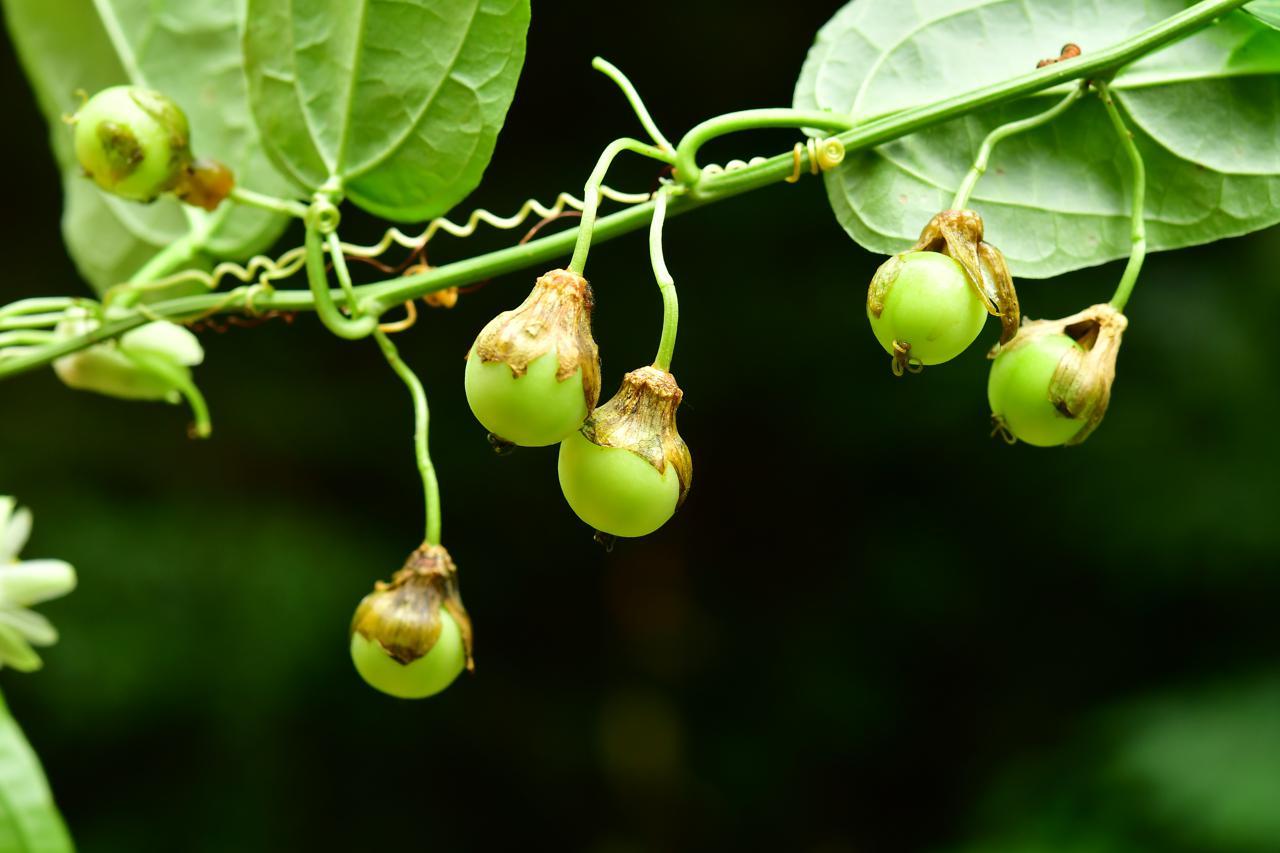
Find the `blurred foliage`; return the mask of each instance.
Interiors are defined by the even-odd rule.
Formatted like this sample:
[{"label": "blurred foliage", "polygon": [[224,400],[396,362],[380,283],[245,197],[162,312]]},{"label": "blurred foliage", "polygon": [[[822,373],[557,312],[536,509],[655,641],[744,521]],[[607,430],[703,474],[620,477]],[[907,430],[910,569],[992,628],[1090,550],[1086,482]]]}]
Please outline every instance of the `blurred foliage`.
[{"label": "blurred foliage", "polygon": [[[995,326],[958,362],[898,381],[866,326],[863,294],[879,259],[855,248],[832,218],[816,179],[716,205],[670,222],[667,257],[681,287],[683,330],[674,365],[686,394],[679,427],[695,454],[696,488],[671,525],[606,555],[561,501],[551,451],[495,458],[465,406],[461,357],[486,319],[521,300],[537,271],[505,277],[424,318],[397,342],[429,387],[448,543],[478,632],[477,673],[428,703],[394,702],[363,687],[346,657],[347,624],[362,593],[401,564],[421,531],[408,399],[371,344],[335,341],[310,316],[200,335],[209,357],[198,376],[214,410],[213,440],[185,439],[185,411],[68,392],[46,371],[4,384],[0,482],[40,519],[26,555],[66,557],[81,572],[78,592],[43,609],[63,633],[38,676],[3,673],[3,690],[42,760],[71,830],[84,851],[385,849],[481,850],[539,843],[566,850],[982,851],[986,853],[1256,852],[1280,848],[1268,791],[1280,774],[1275,745],[1280,452],[1274,440],[1280,365],[1269,350],[1280,305],[1277,231],[1150,259],[1132,304],[1112,409],[1084,447],[1047,452],[988,439],[984,352]],[[625,102],[587,64],[597,51],[629,71],[669,133],[725,110],[785,102],[814,30],[839,3],[726,17],[718,4],[665,4],[625,29],[572,3],[535,7],[528,64],[483,190],[467,202],[502,210],[579,185],[607,140],[636,130]],[[3,139],[5,162],[21,163],[4,216],[5,298],[82,289],[58,240],[58,178],[36,107],[7,52],[1,69],[14,123]],[[653,353],[661,310],[639,233],[592,251],[606,392]],[[1107,297],[1120,269],[1113,265],[1021,288],[1026,314],[1055,317]],[[790,135],[768,133],[711,147],[713,160],[787,149]],[[431,260],[443,264],[510,236],[433,243]],[[655,177],[648,165],[625,162],[613,184],[644,189]],[[588,104],[591,120],[552,134],[569,101]],[[654,61],[654,38],[679,62]]]}]

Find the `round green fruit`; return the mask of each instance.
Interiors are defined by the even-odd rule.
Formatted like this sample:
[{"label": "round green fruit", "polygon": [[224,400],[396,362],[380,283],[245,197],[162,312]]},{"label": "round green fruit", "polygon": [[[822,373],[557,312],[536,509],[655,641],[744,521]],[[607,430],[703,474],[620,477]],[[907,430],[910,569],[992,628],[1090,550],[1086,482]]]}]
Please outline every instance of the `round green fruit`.
[{"label": "round green fruit", "polygon": [[874,335],[888,354],[895,355],[894,342],[910,346],[908,356],[926,366],[948,361],[961,353],[976,339],[986,321],[987,311],[960,264],[951,257],[933,252],[911,252],[890,259],[882,270],[890,264],[896,264],[896,275],[887,284],[881,314],[876,317],[868,306],[868,315]]},{"label": "round green fruit", "polygon": [[188,144],[189,132],[186,117],[174,103],[160,93],[133,86],[116,86],[97,93],[75,115],[74,148],[79,164],[100,188],[125,198],[147,203],[175,185],[190,160]]},{"label": "round green fruit", "polygon": [[505,362],[483,362],[472,349],[465,368],[465,392],[472,411],[481,424],[497,437],[520,446],[533,447],[555,444],[578,429],[589,413],[584,392],[581,367],[562,381],[557,379],[559,361],[555,348],[531,361],[525,373],[517,378]]},{"label": "round green fruit", "polygon": [[398,698],[415,699],[428,697],[440,692],[450,685],[466,666],[466,650],[458,625],[446,609],[440,610],[441,632],[436,643],[427,654],[407,664],[402,663],[391,656],[376,641],[368,639],[357,631],[351,635],[351,656],[356,669],[365,682],[379,691]]},{"label": "round green fruit", "polygon": [[559,479],[564,496],[575,513],[586,523],[599,531],[621,537],[639,537],[650,533],[662,526],[675,513],[680,495],[680,482],[674,465],[669,464],[661,474],[645,459],[625,448],[600,446],[590,441],[578,431],[561,442],[558,464]]},{"label": "round green fruit", "polygon": [[1041,335],[1013,348],[1000,351],[992,365],[989,378],[988,397],[992,411],[1014,437],[1031,445],[1046,447],[1064,444],[1077,434],[1083,426],[1081,421],[1068,417],[1055,406],[1050,397],[1050,388],[1054,374],[1063,356],[1073,348],[1079,349],[1079,344],[1069,336],[1062,334]]}]

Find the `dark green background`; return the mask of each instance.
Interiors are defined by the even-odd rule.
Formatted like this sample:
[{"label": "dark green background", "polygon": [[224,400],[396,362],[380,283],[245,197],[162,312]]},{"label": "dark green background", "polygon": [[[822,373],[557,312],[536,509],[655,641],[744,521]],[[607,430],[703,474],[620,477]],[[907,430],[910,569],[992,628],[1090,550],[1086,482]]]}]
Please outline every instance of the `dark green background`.
[{"label": "dark green background", "polygon": [[[81,573],[77,592],[43,608],[64,634],[41,674],[0,673],[0,683],[43,760],[69,823],[84,851],[432,849],[919,851],[1280,851],[1279,459],[1277,230],[1150,259],[1131,309],[1111,413],[1083,448],[1046,451],[989,440],[985,352],[996,326],[954,364],[895,380],[864,319],[865,286],[880,259],[857,248],[835,223],[815,178],[705,208],[668,225],[668,259],[681,287],[683,327],[674,368],[687,395],[679,425],[696,458],[696,486],[680,514],[658,534],[604,553],[559,498],[552,450],[494,457],[462,397],[462,355],[482,324],[523,297],[538,270],[501,278],[398,339],[430,390],[447,534],[478,634],[478,673],[430,702],[394,702],[364,687],[346,658],[347,624],[357,600],[417,544],[421,524],[408,399],[371,344],[334,340],[311,317],[201,336],[209,357],[196,374],[214,409],[214,439],[188,441],[183,410],[67,392],[46,369],[5,383],[0,431],[0,485],[36,511],[30,555],[67,557]],[[465,204],[509,212],[531,193],[546,201],[581,183],[607,140],[638,131],[623,99],[588,64],[597,51],[630,72],[669,134],[728,109],[785,104],[813,34],[839,3],[739,6],[684,1],[614,9],[578,3],[537,3],[524,76],[483,189]],[[58,238],[60,191],[43,124],[9,49],[0,64],[6,110],[3,299],[83,290]],[[590,262],[607,393],[655,347],[661,310],[641,234],[596,247]],[[1120,270],[1113,265],[1020,287],[1026,314],[1055,317],[1107,298]],[[706,153],[719,159],[785,150],[795,137],[777,132],[716,144]],[[438,264],[513,239],[507,234],[431,244]],[[648,165],[627,163],[611,183],[645,190],[656,177]]]}]

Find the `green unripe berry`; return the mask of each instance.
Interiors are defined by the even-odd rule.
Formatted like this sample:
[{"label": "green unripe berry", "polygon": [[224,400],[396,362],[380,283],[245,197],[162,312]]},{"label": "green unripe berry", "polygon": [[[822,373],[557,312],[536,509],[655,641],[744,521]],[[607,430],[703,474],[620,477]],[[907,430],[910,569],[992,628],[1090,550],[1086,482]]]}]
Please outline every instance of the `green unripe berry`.
[{"label": "green unripe berry", "polygon": [[352,623],[350,651],[356,670],[371,687],[398,698],[414,699],[428,697],[445,689],[466,668],[471,666],[471,623],[459,595],[456,566],[443,546],[424,543],[408,557],[403,567],[392,576],[391,582],[378,582],[357,606]]},{"label": "green unripe berry", "polygon": [[188,121],[177,105],[160,93],[133,86],[115,86],[96,93],[75,115],[74,148],[78,160],[87,175],[102,189],[132,200],[148,202],[176,185],[190,161]]},{"label": "green unripe berry", "polygon": [[600,375],[598,351],[590,330],[592,299],[589,283],[578,273],[557,269],[540,276],[528,297],[517,308],[499,314],[482,329],[468,355],[464,384],[472,412],[491,434],[506,443],[527,446],[545,446],[558,442],[580,427],[599,399]]},{"label": "green unripe berry", "polygon": [[616,396],[594,411],[580,429],[561,442],[557,471],[563,492],[574,513],[598,531],[620,537],[638,537],[652,532],[664,524],[681,504],[692,482],[692,458],[676,427],[676,413],[683,394],[671,373],[651,366],[627,373]]},{"label": "green unripe berry", "polygon": [[675,513],[680,497],[680,481],[674,466],[669,464],[661,474],[646,459],[628,449],[595,445],[580,433],[576,432],[561,443],[558,464],[559,481],[566,500],[578,517],[596,530],[622,537],[639,537],[657,530]]},{"label": "green unripe berry", "polygon": [[355,668],[366,683],[384,693],[398,698],[413,699],[425,698],[440,692],[450,685],[466,667],[467,654],[461,632],[455,620],[445,609],[440,611],[441,630],[435,645],[423,656],[406,664],[391,656],[377,641],[368,639],[358,632],[352,634],[350,651]]},{"label": "green unripe berry", "polygon": [[993,414],[1014,437],[1029,444],[1044,447],[1061,445],[1072,439],[1084,425],[1080,419],[1070,417],[1056,406],[1051,397],[1053,378],[1063,357],[1072,350],[1082,350],[1079,344],[1066,334],[1055,333],[1040,335],[1016,346],[1001,350],[993,361],[988,382],[988,400]]},{"label": "green unripe berry", "polygon": [[472,351],[467,361],[465,373],[465,392],[472,411],[484,427],[496,436],[518,445],[532,447],[555,444],[578,429],[589,413],[584,395],[581,368],[562,380],[558,379],[559,361],[555,348],[529,362],[523,375],[516,376],[506,362],[485,362]]},{"label": "green unripe berry", "polygon": [[889,258],[877,272],[869,293],[867,313],[875,337],[890,355],[899,356],[894,344],[910,348],[906,352],[907,357],[926,366],[948,361],[964,351],[978,337],[987,317],[986,307],[960,264],[951,257],[935,252],[909,252]]}]

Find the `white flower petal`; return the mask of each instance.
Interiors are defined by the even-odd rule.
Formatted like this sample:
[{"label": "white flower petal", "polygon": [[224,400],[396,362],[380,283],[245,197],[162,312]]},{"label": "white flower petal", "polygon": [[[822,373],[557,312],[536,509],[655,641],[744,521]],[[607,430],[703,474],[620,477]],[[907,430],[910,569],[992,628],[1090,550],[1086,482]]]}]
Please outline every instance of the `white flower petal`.
[{"label": "white flower petal", "polygon": [[0,566],[0,602],[21,606],[28,606],[65,595],[75,588],[77,582],[75,569],[65,561],[53,559],[39,559],[8,565]]},{"label": "white flower petal", "polygon": [[37,670],[43,665],[39,656],[16,630],[6,625],[0,624],[0,663],[20,671],[27,672]]},{"label": "white flower petal", "polygon": [[0,626],[8,626],[14,628],[31,644],[41,646],[49,646],[55,644],[58,639],[57,630],[47,618],[37,612],[23,608],[0,608]]},{"label": "white flower petal", "polygon": [[11,514],[0,535],[0,563],[6,563],[15,560],[28,540],[32,525],[32,516],[28,508],[21,508]]}]

